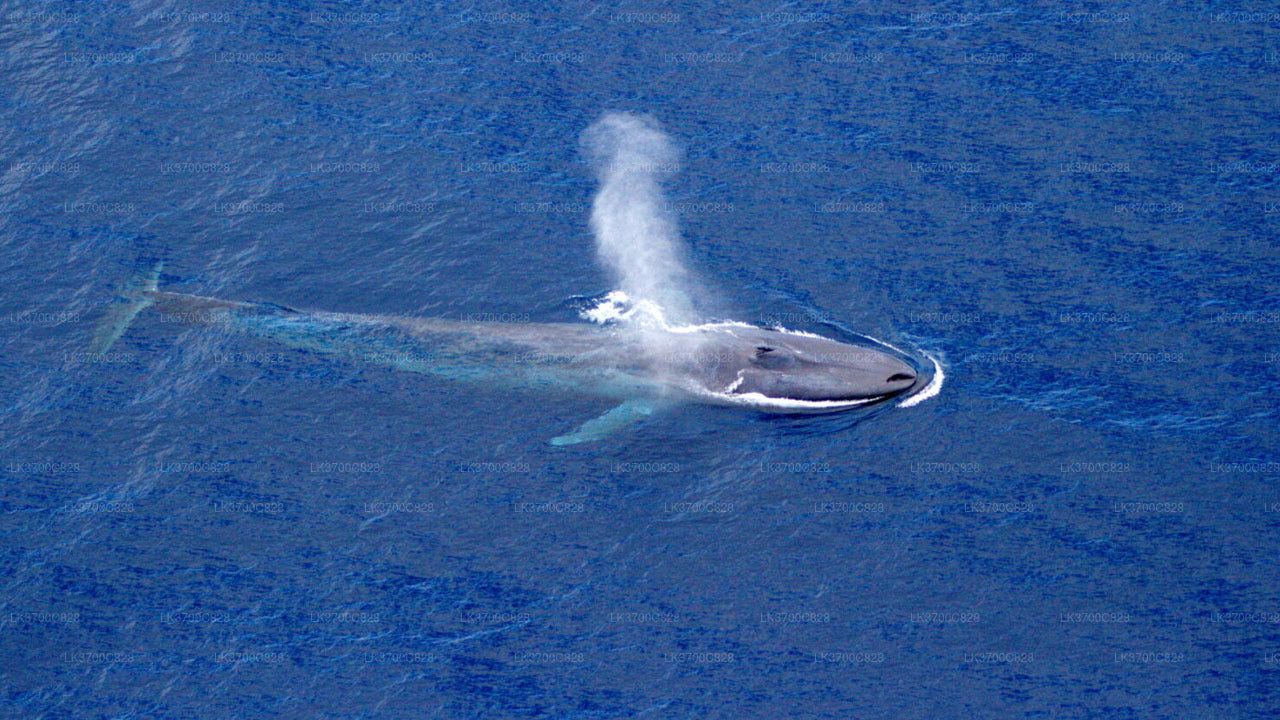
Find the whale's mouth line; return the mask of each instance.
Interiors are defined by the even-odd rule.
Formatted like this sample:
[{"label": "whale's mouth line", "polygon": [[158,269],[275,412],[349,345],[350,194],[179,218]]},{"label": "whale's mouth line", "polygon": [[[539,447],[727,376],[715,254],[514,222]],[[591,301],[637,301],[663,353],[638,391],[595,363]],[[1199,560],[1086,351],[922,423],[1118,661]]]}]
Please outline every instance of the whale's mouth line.
[{"label": "whale's mouth line", "polygon": [[893,398],[907,393],[915,388],[915,383],[899,388],[878,393],[805,398],[780,395],[768,395],[755,391],[741,391],[737,389],[742,381],[738,380],[722,391],[723,394],[745,396],[758,396],[785,402],[840,403],[862,403]]},{"label": "whale's mouth line", "polygon": [[867,397],[838,399],[811,400],[769,396],[756,392],[709,392],[707,396],[722,403],[740,406],[767,412],[780,413],[817,413],[836,412],[876,404],[900,395],[902,391],[896,391],[887,394]]}]

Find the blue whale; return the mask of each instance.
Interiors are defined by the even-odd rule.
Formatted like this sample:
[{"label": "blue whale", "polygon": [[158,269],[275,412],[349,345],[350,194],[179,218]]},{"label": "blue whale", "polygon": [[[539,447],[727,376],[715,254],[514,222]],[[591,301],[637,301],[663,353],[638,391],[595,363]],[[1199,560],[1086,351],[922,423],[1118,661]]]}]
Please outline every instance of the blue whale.
[{"label": "blue whale", "polygon": [[158,290],[159,268],[135,280],[111,307],[98,327],[90,350],[101,353],[111,346],[144,308],[155,307],[171,321],[219,327],[263,338],[288,347],[461,381],[592,395],[618,402],[613,409],[550,441],[557,446],[599,439],[649,416],[662,406],[684,400],[777,413],[826,413],[864,407],[909,394],[922,380],[909,359],[883,349],[845,343],[811,334],[726,322],[683,327],[607,325],[591,323],[539,323],[464,322],[447,319],[302,311],[267,303],[243,302]]}]

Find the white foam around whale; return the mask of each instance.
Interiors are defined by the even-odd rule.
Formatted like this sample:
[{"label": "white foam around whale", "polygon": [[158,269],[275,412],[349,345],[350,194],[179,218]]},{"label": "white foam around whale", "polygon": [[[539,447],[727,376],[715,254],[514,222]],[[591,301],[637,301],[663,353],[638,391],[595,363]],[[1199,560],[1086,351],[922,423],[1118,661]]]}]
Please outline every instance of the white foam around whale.
[{"label": "white foam around whale", "polygon": [[922,353],[933,363],[933,374],[931,380],[920,392],[913,394],[902,401],[898,406],[903,408],[912,407],[938,395],[945,380],[945,374],[941,363],[933,356],[928,353]]}]

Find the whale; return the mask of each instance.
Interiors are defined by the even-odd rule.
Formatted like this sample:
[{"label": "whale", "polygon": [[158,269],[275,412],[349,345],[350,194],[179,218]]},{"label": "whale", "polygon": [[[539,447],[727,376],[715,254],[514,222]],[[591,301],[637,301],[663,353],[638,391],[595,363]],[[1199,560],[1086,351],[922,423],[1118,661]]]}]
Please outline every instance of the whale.
[{"label": "whale", "polygon": [[161,313],[167,323],[216,327],[303,351],[458,381],[603,398],[615,403],[609,411],[549,440],[552,445],[564,446],[599,440],[683,401],[780,414],[828,413],[868,407],[911,394],[923,381],[910,357],[884,346],[847,343],[809,333],[729,321],[690,325],[573,322],[519,323],[302,310],[271,303],[230,300],[158,289],[161,265],[128,283],[97,326],[90,352],[106,352],[147,307]]}]

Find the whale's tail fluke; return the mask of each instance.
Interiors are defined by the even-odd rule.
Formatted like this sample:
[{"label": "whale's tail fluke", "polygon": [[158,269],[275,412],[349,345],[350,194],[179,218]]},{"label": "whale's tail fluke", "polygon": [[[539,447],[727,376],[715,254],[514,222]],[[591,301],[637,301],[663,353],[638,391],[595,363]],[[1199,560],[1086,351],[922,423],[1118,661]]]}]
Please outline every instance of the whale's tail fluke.
[{"label": "whale's tail fluke", "polygon": [[118,296],[110,305],[97,326],[90,347],[90,352],[99,353],[107,351],[125,331],[139,312],[155,302],[154,294],[157,290],[163,262],[159,261],[147,270],[136,275],[122,287]]}]

